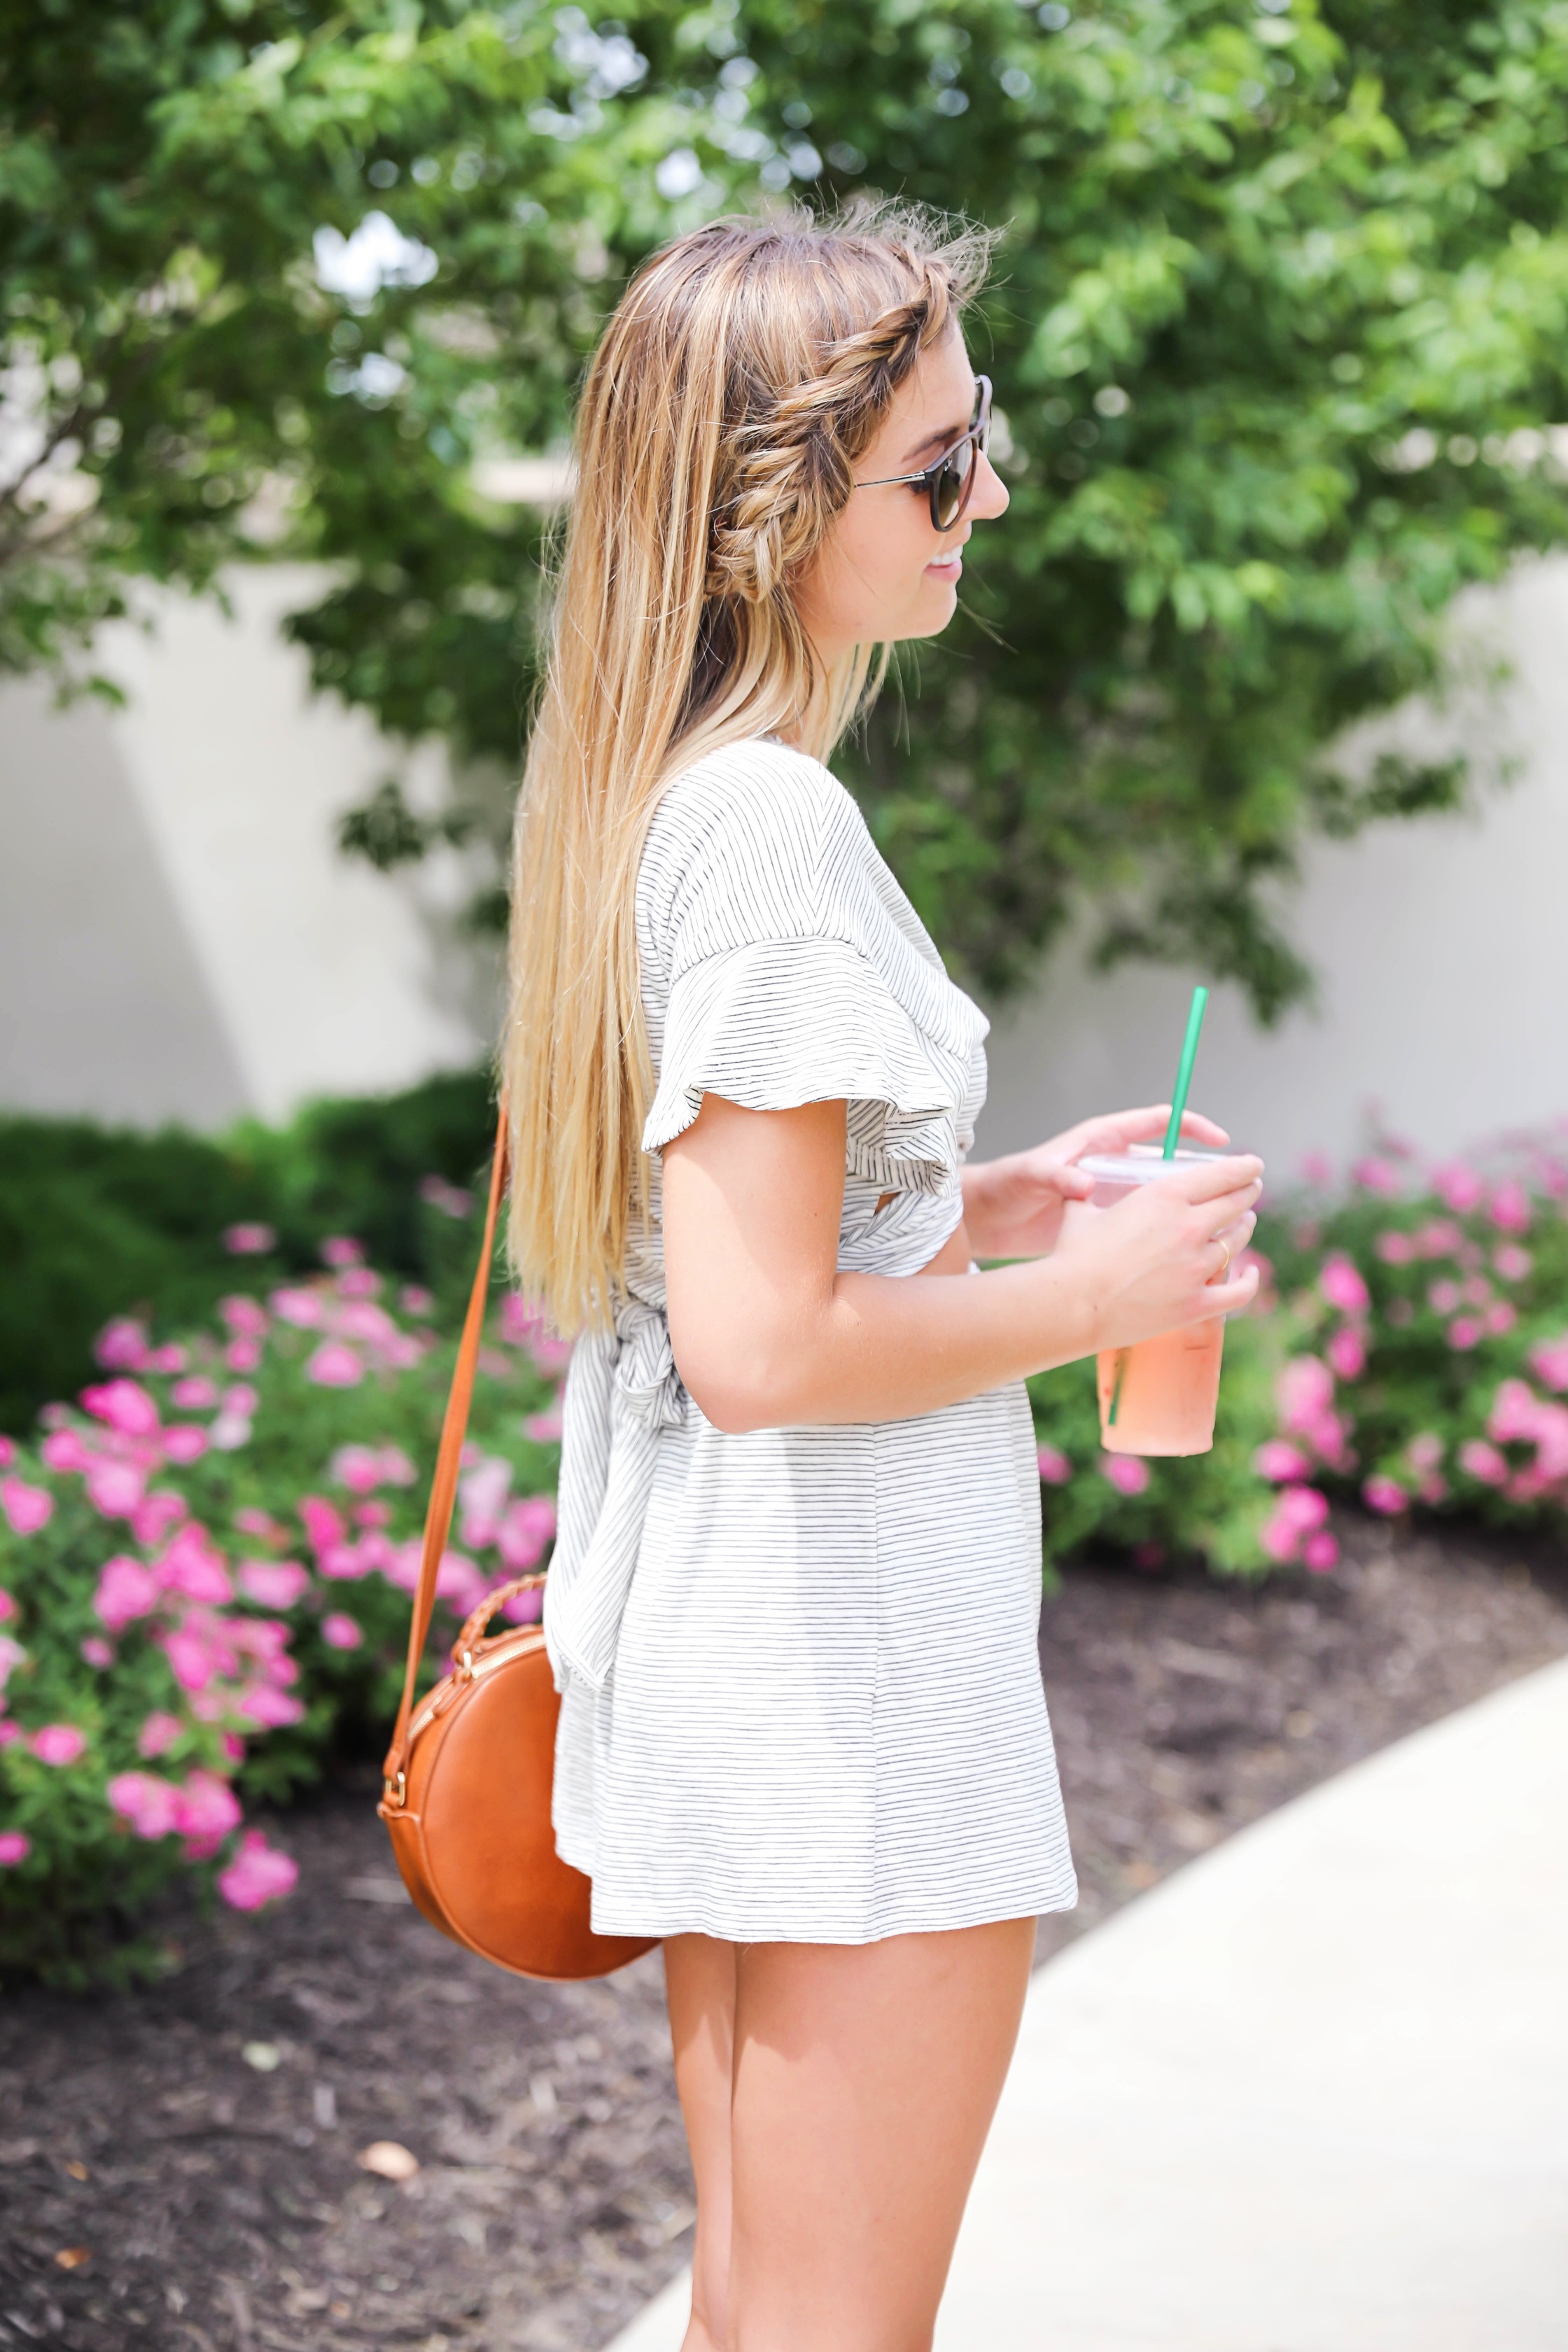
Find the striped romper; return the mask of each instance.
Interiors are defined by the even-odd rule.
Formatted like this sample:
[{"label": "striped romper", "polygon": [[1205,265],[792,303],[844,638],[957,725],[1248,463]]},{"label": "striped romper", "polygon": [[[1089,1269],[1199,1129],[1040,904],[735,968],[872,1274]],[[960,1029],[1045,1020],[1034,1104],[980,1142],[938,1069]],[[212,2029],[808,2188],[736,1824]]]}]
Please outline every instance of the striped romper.
[{"label": "striped romper", "polygon": [[659,803],[636,893],[641,991],[657,1090],[643,1138],[653,1169],[650,1217],[636,1235],[614,1331],[580,1339],[566,1378],[559,1535],[547,1590],[544,1626],[562,1700],[553,1800],[558,1851],[593,1879],[593,1924],[601,1933],[851,1944],[1071,1907],[1076,1890],[1037,1654],[1041,1572],[1038,1477],[1028,1400],[1018,1383],[909,1420],[723,1433],[708,1423],[675,1370],[665,1314],[658,1154],[697,1117],[705,1090],[757,1109],[845,1098],[848,1127],[838,1266],[898,1277],[929,1265],[963,1218],[959,1171],[985,1092],[984,1016],[953,984],[846,791],[823,765],[769,739],[724,747],[677,777]]}]

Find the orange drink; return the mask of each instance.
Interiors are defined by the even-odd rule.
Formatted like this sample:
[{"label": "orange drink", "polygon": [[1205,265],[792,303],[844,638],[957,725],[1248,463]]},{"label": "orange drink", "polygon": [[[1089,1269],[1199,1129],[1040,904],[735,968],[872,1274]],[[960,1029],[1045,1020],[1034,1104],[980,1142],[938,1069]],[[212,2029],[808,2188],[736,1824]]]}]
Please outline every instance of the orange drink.
[{"label": "orange drink", "polygon": [[[1123,1349],[1100,1351],[1096,1361],[1102,1448],[1110,1452],[1146,1456],[1190,1455],[1212,1450],[1226,1318],[1215,1316]],[[1124,1154],[1089,1155],[1079,1164],[1096,1180],[1092,1205],[1110,1206],[1131,1190],[1182,1167],[1231,1154],[1182,1149],[1168,1161],[1156,1150],[1133,1148]]]}]

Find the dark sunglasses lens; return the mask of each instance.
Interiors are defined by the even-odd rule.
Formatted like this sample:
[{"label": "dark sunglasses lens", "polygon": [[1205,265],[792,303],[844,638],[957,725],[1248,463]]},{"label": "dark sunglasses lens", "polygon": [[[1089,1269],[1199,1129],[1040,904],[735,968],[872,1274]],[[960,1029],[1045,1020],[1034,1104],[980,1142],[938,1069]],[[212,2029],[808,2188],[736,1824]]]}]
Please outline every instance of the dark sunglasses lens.
[{"label": "dark sunglasses lens", "polygon": [[932,499],[933,512],[939,530],[952,529],[963,514],[972,485],[973,467],[973,444],[966,440],[946,459],[936,477]]}]

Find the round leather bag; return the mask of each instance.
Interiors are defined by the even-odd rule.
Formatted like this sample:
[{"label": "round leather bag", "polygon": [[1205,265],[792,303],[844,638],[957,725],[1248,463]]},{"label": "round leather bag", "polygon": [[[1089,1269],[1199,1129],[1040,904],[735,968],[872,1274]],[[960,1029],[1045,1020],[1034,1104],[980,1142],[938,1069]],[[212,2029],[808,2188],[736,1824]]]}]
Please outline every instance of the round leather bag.
[{"label": "round leather bag", "polygon": [[648,1950],[656,1940],[595,1935],[590,1920],[591,1881],[556,1853],[551,1818],[554,1740],[559,1705],[541,1627],[528,1624],[487,1636],[488,1621],[506,1601],[545,1581],[533,1574],[498,1589],[473,1612],[454,1644],[451,1668],[417,1706],[409,1719],[405,1766],[388,1780],[378,1812],[387,1825],[399,1871],[416,1905],[437,1928],[500,1968],[531,1978],[566,1981],[608,1974]]}]

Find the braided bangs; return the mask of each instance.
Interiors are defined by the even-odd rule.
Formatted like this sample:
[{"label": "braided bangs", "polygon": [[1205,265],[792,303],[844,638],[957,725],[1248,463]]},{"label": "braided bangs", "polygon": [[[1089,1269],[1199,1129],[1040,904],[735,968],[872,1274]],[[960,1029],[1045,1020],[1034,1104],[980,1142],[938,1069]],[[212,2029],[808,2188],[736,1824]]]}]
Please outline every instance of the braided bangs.
[{"label": "braided bangs", "polygon": [[563,1331],[605,1320],[614,1305],[634,1216],[647,1209],[647,1171],[639,1139],[651,1083],[638,987],[634,893],[642,848],[660,793],[672,775],[724,743],[777,732],[824,758],[881,684],[887,652],[864,646],[827,672],[816,661],[791,595],[850,495],[855,467],[922,352],[947,332],[984,278],[992,238],[913,206],[862,202],[830,219],[800,213],[714,222],[666,247],[638,272],[610,320],[585,380],[576,426],[576,481],[556,580],[551,646],[527,761],[514,844],[509,1010],[502,1057],[512,1117],[510,1251],[514,1275]]}]

